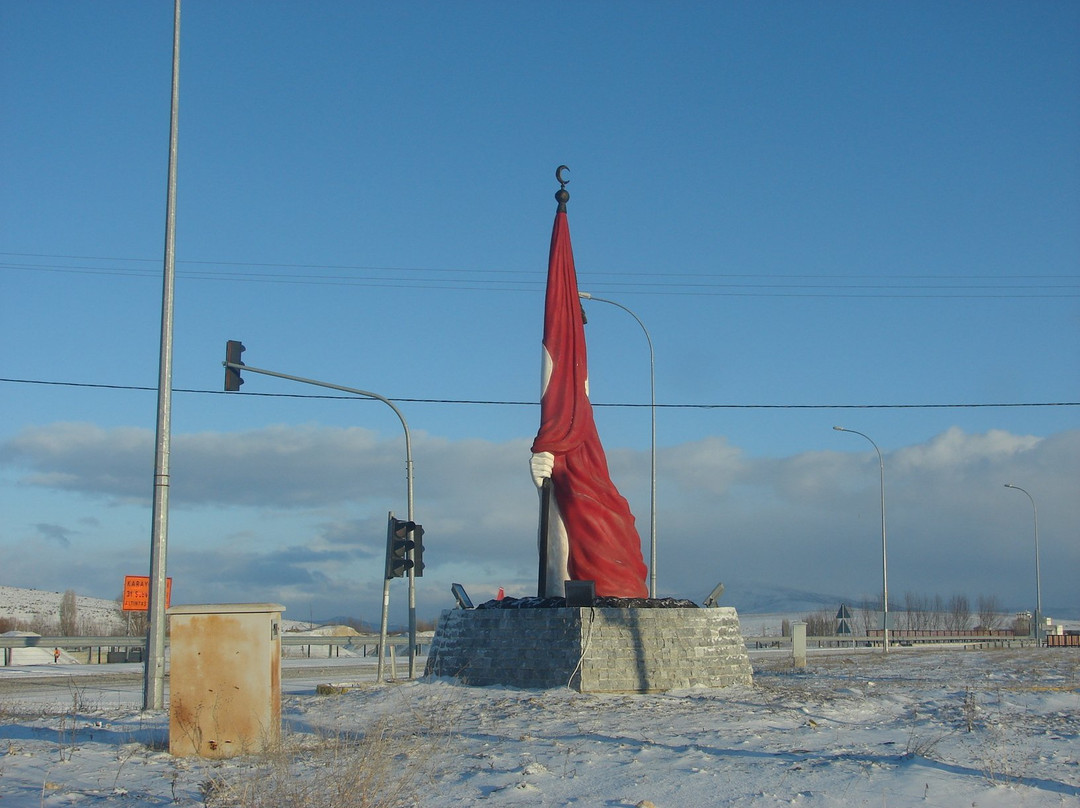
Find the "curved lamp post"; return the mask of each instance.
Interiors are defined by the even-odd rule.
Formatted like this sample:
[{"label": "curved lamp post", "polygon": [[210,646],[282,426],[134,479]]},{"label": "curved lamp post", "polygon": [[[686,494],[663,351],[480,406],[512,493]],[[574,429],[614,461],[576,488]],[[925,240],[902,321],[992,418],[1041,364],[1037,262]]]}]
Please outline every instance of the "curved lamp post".
[{"label": "curved lamp post", "polygon": [[1036,641],[1041,647],[1042,641],[1042,627],[1041,588],[1037,510],[1036,504],[1031,494],[1023,488],[1008,483],[1003,486],[1020,491],[1028,497],[1033,507],[1034,523],[1035,563],[1037,596],[1035,618],[1036,627],[1035,632]]},{"label": "curved lamp post", "polygon": [[[345,392],[380,401],[389,406],[398,418],[404,430],[406,454],[407,507],[407,519],[411,523],[414,519],[413,467],[411,433],[403,413],[391,400],[377,393],[255,367],[227,358],[223,365],[234,370],[255,373]],[[408,596],[410,649],[409,656],[409,679],[415,678],[416,627],[415,600],[415,570],[410,568],[408,574],[409,587]],[[387,639],[389,592],[389,578],[383,575],[383,595],[380,628],[380,640],[377,673],[377,681],[382,683]]]},{"label": "curved lamp post", "polygon": [[655,360],[653,345],[650,334],[642,321],[631,309],[620,303],[579,291],[579,298],[610,304],[629,313],[642,329],[648,344],[650,360],[650,391],[651,441],[650,506],[650,540],[649,589],[650,597],[656,598],[656,551],[657,547],[656,534],[656,429]]},{"label": "curved lamp post", "polygon": [[882,453],[875,442],[866,434],[839,426],[833,426],[834,431],[848,432],[859,435],[867,439],[878,454],[880,477],[882,558],[883,572],[883,651],[887,654],[889,650],[887,575],[886,524],[885,515],[885,499],[884,476]]}]

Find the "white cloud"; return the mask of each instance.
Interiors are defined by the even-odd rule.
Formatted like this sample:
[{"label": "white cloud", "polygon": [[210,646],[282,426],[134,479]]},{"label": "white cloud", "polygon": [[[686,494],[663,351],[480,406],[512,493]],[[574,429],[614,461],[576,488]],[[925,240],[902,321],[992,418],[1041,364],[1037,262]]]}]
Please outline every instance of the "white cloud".
[{"label": "white cloud", "polygon": [[[362,429],[308,426],[174,436],[170,569],[177,577],[176,589],[187,601],[243,597],[289,603],[301,599],[319,614],[378,612],[387,510],[405,514],[404,442]],[[880,590],[880,498],[877,457],[872,450],[813,452],[782,458],[751,458],[724,438],[712,437],[660,450],[658,475],[658,578],[661,595],[701,598],[720,579],[734,592],[749,582],[853,597]],[[1044,604],[1080,609],[1070,570],[1080,563],[1077,486],[1080,430],[1037,438],[996,431],[973,435],[954,428],[920,444],[884,454],[891,593],[993,594],[1018,607],[1034,599],[1030,509],[1020,496],[1001,487],[1011,481],[1030,490],[1039,502]],[[419,608],[430,614],[450,604],[449,583],[459,580],[485,600],[501,585],[514,595],[532,594],[536,573],[536,493],[528,474],[528,441],[454,441],[421,433],[414,436],[415,518],[426,526],[427,571],[418,588]],[[0,462],[7,476],[61,504],[45,519],[25,513],[23,534],[13,527],[0,533],[4,544],[35,530],[40,547],[69,539],[63,558],[48,560],[62,575],[111,587],[99,595],[110,596],[118,573],[128,573],[149,537],[149,500],[153,445],[149,431],[64,423],[27,429],[0,447]],[[632,504],[648,558],[648,452],[609,448],[613,476]],[[28,586],[45,559],[24,558],[17,567]],[[118,547],[126,548],[126,568],[117,569]],[[114,507],[138,499],[139,507]]]},{"label": "white cloud", "polygon": [[1000,430],[991,430],[984,434],[974,435],[967,434],[957,427],[953,427],[924,444],[902,449],[894,453],[892,465],[900,471],[969,468],[988,464],[1006,462],[1035,448],[1041,439],[1034,436],[1019,436]]}]

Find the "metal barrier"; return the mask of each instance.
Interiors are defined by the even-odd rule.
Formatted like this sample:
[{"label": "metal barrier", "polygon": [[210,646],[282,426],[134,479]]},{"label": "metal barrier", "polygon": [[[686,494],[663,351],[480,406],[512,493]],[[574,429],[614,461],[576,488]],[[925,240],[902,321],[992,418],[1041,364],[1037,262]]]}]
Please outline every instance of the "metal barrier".
[{"label": "metal barrier", "polygon": [[[49,636],[12,636],[0,638],[4,666],[11,666],[11,650],[22,648],[39,648],[87,651],[87,662],[92,664],[96,652],[97,664],[115,662],[142,662],[147,642],[146,637],[130,637],[91,636],[81,637]],[[343,636],[326,636],[302,635],[286,632],[282,634],[282,645],[292,647],[307,647],[309,658],[313,647],[327,647],[327,657],[339,656],[341,647],[348,647],[358,651],[365,657],[378,655],[378,637],[373,635]],[[405,636],[387,637],[387,644],[399,648],[409,649],[409,638]],[[417,655],[423,655],[423,645],[417,643]]]},{"label": "metal barrier", "polygon": [[[896,637],[890,629],[890,646],[899,647],[933,644],[961,645],[966,648],[989,647],[1028,647],[1036,644],[1035,638],[1010,634],[954,633],[948,635],[911,633]],[[869,636],[807,636],[806,643],[808,648],[879,648],[883,645],[880,631]],[[757,636],[743,638],[748,648],[763,649],[791,649],[792,637]],[[1047,635],[1048,642],[1053,635]],[[1079,641],[1070,644],[1080,645]]]},{"label": "metal barrier", "polygon": [[104,661],[110,662],[115,660],[108,658],[110,654],[121,654],[126,658],[117,661],[141,661],[146,645],[146,637],[130,637],[89,636],[83,637],[51,636],[12,636],[0,638],[0,648],[3,652],[3,666],[12,665],[12,650],[22,648],[35,648],[73,650],[86,650],[88,663],[92,663],[96,652],[98,665],[103,662],[102,654],[107,655]]},{"label": "metal barrier", "polygon": [[[299,635],[286,632],[282,634],[282,645],[290,647],[308,647],[308,656],[311,657],[310,648],[314,646],[327,646],[328,657],[339,655],[341,647],[347,647],[360,652],[363,657],[378,656],[379,650],[379,638],[374,635],[328,636]],[[405,636],[387,637],[387,645],[399,648],[404,648],[407,652],[409,645],[409,638]],[[416,651],[417,655],[423,655],[423,644],[418,642]]]}]

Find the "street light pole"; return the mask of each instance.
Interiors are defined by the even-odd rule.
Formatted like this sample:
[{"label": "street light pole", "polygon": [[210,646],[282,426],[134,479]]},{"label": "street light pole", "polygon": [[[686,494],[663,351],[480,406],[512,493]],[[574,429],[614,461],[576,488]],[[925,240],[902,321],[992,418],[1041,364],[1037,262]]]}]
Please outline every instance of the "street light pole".
[{"label": "street light pole", "polygon": [[642,321],[631,309],[620,303],[607,299],[594,296],[589,293],[579,291],[578,296],[583,299],[606,303],[617,307],[629,313],[642,329],[648,344],[650,360],[650,405],[651,427],[650,472],[650,540],[649,589],[650,597],[655,598],[657,594],[656,589],[657,518],[656,511],[656,405],[655,382],[655,358],[654,349],[650,334]]},{"label": "street light pole", "polygon": [[173,20],[172,76],[169,151],[167,181],[166,220],[159,370],[154,482],[152,514],[147,646],[144,664],[143,709],[147,711],[164,709],[167,566],[170,472],[174,310],[176,204],[179,96],[179,72],[181,1],[174,0]]},{"label": "street light pole", "polygon": [[1037,509],[1035,501],[1031,494],[1026,490],[1013,484],[1004,484],[1004,487],[1020,491],[1028,497],[1033,507],[1034,523],[1035,563],[1037,597],[1035,617],[1036,628],[1035,633],[1037,644],[1041,646],[1042,642],[1042,623],[1041,590]]},{"label": "street light pole", "polygon": [[882,454],[876,443],[866,434],[839,426],[833,426],[835,431],[848,432],[862,436],[869,441],[877,453],[879,461],[880,483],[882,555],[883,579],[883,651],[887,654],[889,650],[888,605],[887,568],[886,529],[885,504],[884,470]]}]

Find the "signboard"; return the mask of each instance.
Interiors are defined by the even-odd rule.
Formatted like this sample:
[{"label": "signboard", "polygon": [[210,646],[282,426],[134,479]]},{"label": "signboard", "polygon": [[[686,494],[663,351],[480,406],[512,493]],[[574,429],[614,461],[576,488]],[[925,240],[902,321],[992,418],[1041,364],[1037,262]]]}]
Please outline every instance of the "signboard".
[{"label": "signboard", "polygon": [[[122,600],[122,611],[141,611],[145,612],[149,610],[149,594],[150,580],[149,576],[139,576],[127,575],[125,579]],[[172,577],[166,579],[166,608],[170,606],[171,598]]]},{"label": "signboard", "polygon": [[836,635],[852,635],[851,620],[852,617],[850,609],[845,604],[841,604],[836,615]]}]

